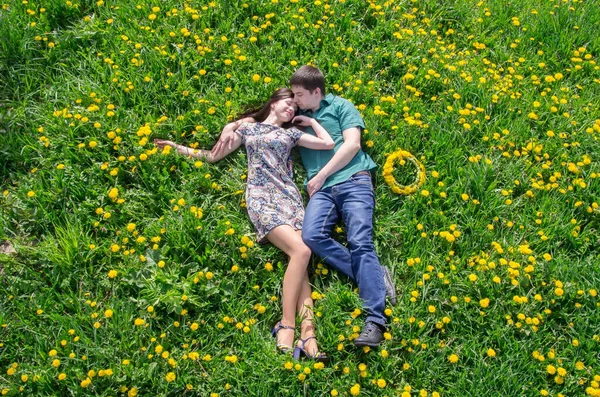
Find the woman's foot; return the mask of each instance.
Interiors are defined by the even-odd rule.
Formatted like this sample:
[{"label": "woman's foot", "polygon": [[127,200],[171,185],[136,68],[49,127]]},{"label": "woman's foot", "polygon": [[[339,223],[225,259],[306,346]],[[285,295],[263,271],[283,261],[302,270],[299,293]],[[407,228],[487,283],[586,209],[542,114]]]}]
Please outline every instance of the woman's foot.
[{"label": "woman's foot", "polygon": [[287,325],[280,321],[274,327],[271,332],[272,336],[276,338],[277,342],[276,343],[277,348],[280,352],[285,353],[291,352],[293,349],[294,333],[295,329],[293,326]]},{"label": "woman's foot", "polygon": [[319,349],[315,334],[314,323],[310,320],[304,320],[301,324],[301,339],[296,346],[300,346],[303,340],[304,342],[303,350],[311,357],[315,357],[314,356],[319,353]]},{"label": "woman's foot", "polygon": [[311,359],[318,362],[325,363],[329,363],[329,357],[325,353],[317,351],[313,353],[309,353],[307,349],[309,342],[316,342],[316,338],[313,336],[307,337],[309,338],[299,340],[294,350],[293,357],[294,359],[299,360],[304,357]]},{"label": "woman's foot", "polygon": [[301,337],[301,339],[297,342],[296,347],[300,347],[302,343],[302,341],[306,341],[304,343],[303,349],[306,353],[308,356],[313,357],[317,354],[319,353],[319,352],[318,344],[315,336],[313,335],[306,337]]}]

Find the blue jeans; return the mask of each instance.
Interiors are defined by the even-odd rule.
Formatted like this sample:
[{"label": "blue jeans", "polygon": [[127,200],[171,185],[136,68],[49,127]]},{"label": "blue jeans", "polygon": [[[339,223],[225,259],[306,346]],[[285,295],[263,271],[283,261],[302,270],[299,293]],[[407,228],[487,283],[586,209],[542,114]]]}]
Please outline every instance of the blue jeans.
[{"label": "blue jeans", "polygon": [[[387,321],[384,315],[386,292],[382,269],[374,249],[373,238],[373,227],[374,193],[370,175],[362,174],[355,174],[347,181],[318,191],[311,198],[307,206],[303,223],[302,238],[309,248],[330,266],[350,278],[359,288],[359,295],[363,302],[363,307],[367,315],[366,320],[385,326]],[[348,243],[348,248],[342,245],[331,237],[332,230],[341,218],[345,226]]]}]

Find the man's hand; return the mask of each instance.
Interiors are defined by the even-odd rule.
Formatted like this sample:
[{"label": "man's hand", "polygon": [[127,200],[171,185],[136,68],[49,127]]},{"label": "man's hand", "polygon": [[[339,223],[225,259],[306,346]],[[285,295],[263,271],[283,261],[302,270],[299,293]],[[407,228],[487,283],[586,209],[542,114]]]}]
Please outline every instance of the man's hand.
[{"label": "man's hand", "polygon": [[235,123],[230,123],[225,126],[222,131],[218,141],[211,150],[211,155],[216,156],[221,153],[224,152],[225,148],[232,149],[232,145],[234,141],[235,127]]},{"label": "man's hand", "polygon": [[225,148],[229,149],[229,151],[233,150],[233,147],[235,139],[235,131],[245,122],[250,123],[254,123],[257,121],[251,117],[247,117],[228,124],[224,127],[222,131],[219,139],[211,150],[211,155],[216,156],[220,153],[224,153]]},{"label": "man's hand", "polygon": [[309,181],[307,185],[307,190],[310,198],[311,197],[312,197],[314,193],[318,192],[321,188],[325,182],[326,178],[323,177],[318,174],[317,174]]}]

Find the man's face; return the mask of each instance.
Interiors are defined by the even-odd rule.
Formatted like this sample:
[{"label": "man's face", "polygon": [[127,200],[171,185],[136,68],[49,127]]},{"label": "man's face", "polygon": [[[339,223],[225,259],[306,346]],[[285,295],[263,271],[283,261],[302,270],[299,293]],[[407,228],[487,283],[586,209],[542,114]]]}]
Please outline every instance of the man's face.
[{"label": "man's face", "polygon": [[294,101],[300,109],[307,110],[316,110],[319,108],[321,99],[322,99],[320,89],[318,88],[314,89],[312,93],[308,90],[302,87],[303,86],[293,85],[292,90],[294,94]]}]

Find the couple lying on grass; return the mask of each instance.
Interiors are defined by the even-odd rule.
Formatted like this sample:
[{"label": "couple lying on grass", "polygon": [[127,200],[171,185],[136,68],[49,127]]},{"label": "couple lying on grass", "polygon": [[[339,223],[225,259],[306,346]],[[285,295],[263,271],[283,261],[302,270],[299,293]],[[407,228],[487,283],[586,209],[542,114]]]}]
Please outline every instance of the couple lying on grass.
[{"label": "couple lying on grass", "polygon": [[[268,241],[290,256],[283,280],[282,301],[282,319],[274,326],[272,333],[277,341],[277,348],[283,353],[293,352],[294,358],[306,357],[319,361],[328,361],[328,356],[319,350],[315,335],[313,304],[307,270],[311,252],[316,253],[331,267],[341,272],[358,285],[360,297],[367,315],[362,333],[353,341],[358,346],[378,346],[383,340],[387,321],[384,315],[386,293],[395,304],[395,290],[387,268],[381,266],[374,250],[372,231],[373,227],[374,193],[370,172],[377,167],[370,157],[361,150],[360,141],[364,123],[360,114],[348,100],[331,94],[325,95],[325,77],[319,69],[306,65],[295,71],[289,82],[291,88],[279,88],[262,108],[245,114],[242,119],[226,125],[217,143],[212,150],[197,150],[165,140],[154,140],[160,149],[167,145],[176,149],[178,153],[215,163],[243,145],[246,147],[248,165],[246,203],[249,216],[256,230],[259,243]],[[305,211],[300,193],[293,181],[290,157],[291,148],[298,145],[307,176],[306,186],[310,199]],[[342,219],[347,232],[348,248],[331,238],[332,229]],[[300,321],[300,339],[294,344],[297,313]]]}]

